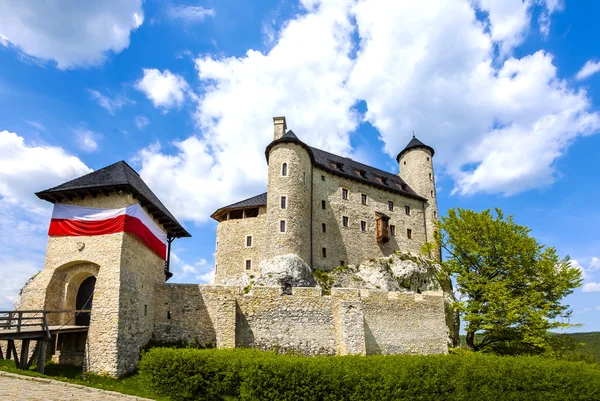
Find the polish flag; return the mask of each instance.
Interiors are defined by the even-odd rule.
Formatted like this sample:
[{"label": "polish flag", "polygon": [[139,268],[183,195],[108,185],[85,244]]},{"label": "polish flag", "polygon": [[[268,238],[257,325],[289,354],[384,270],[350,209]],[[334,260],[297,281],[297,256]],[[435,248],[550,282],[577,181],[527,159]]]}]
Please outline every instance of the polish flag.
[{"label": "polish flag", "polygon": [[139,204],[134,204],[124,208],[114,209],[91,208],[64,204],[55,204],[48,233],[49,236],[89,236],[109,234],[120,232],[127,232],[138,235],[157,255],[164,259],[166,258],[166,249],[167,235],[152,219]]}]

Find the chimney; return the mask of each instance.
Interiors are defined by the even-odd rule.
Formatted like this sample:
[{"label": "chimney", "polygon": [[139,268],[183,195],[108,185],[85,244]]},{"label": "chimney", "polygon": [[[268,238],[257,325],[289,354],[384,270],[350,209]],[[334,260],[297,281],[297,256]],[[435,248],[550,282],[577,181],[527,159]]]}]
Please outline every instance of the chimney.
[{"label": "chimney", "polygon": [[274,131],[274,140],[276,140],[282,137],[285,133],[287,129],[286,120],[284,116],[279,116],[281,117],[273,117]]}]

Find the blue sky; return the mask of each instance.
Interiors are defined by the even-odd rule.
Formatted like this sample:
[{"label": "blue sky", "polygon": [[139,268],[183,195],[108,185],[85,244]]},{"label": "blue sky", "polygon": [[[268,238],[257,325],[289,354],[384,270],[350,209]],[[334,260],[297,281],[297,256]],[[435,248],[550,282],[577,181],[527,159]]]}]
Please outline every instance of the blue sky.
[{"label": "blue sky", "polygon": [[286,115],[289,127],[308,144],[351,157],[396,173],[395,156],[416,132],[419,138],[436,149],[435,162],[440,212],[456,206],[478,210],[499,207],[531,229],[540,242],[555,247],[584,272],[585,282],[567,300],[574,310],[571,322],[584,324],[578,331],[600,330],[600,189],[596,175],[600,168],[600,56],[598,45],[600,26],[594,21],[600,10],[596,1],[526,0],[448,0],[413,2],[390,2],[382,0],[225,1],[164,2],[128,0],[115,1],[42,3],[34,1],[3,2],[0,18],[0,298],[0,309],[9,309],[25,280],[42,268],[51,206],[33,197],[33,193],[123,159],[132,165],[194,237],[175,241],[173,268],[177,282],[207,282],[212,278],[215,224],[208,216],[220,206],[263,192],[266,188],[265,147],[272,138],[272,116]]}]

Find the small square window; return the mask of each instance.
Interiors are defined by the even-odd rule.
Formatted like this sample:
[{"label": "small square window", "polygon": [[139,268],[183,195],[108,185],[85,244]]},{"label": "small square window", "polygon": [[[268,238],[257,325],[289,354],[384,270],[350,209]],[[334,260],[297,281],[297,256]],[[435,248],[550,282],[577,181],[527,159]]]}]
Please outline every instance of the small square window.
[{"label": "small square window", "polygon": [[410,207],[409,205],[405,205],[405,213],[406,215],[410,215]]},{"label": "small square window", "polygon": [[322,223],[322,232],[325,233],[326,233],[326,223]]},{"label": "small square window", "polygon": [[283,176],[287,176],[287,163],[283,163],[282,166],[281,175]]},{"label": "small square window", "polygon": [[403,164],[406,165],[407,163],[405,160]]},{"label": "small square window", "polygon": [[390,225],[390,234],[393,236],[397,235],[396,234],[396,226],[394,225]]},{"label": "small square window", "polygon": [[365,194],[361,194],[361,199],[362,205],[367,205],[367,195]]},{"label": "small square window", "polygon": [[248,258],[245,262],[245,266],[246,270],[251,270],[252,265],[252,261],[249,259]]},{"label": "small square window", "polygon": [[345,266],[345,261],[344,260],[340,260],[340,266]]},{"label": "small square window", "polygon": [[285,220],[281,220],[280,223],[280,232],[285,232],[286,230],[286,222]]},{"label": "small square window", "polygon": [[430,159],[431,158],[427,157],[427,161],[430,161]]},{"label": "small square window", "polygon": [[342,220],[343,227],[348,227],[349,225],[349,218],[346,216],[344,216],[343,215]]},{"label": "small square window", "polygon": [[407,229],[407,237],[408,239],[412,239],[412,229]]},{"label": "small square window", "polygon": [[287,199],[286,196],[281,196],[281,200],[280,205],[281,203],[281,209],[286,209],[287,204],[286,206],[287,201],[286,203]]},{"label": "small square window", "polygon": [[361,231],[366,232],[367,230],[367,226],[366,221],[361,221]]},{"label": "small square window", "polygon": [[322,257],[325,258],[327,257],[327,250],[324,246],[322,249]]},{"label": "small square window", "polygon": [[348,189],[344,188],[342,188],[342,198],[343,200],[347,200],[348,198]]},{"label": "small square window", "polygon": [[326,209],[326,202],[327,201],[323,200],[321,202],[322,209]]},{"label": "small square window", "polygon": [[392,201],[388,201],[388,210],[393,211],[394,209],[394,203]]},{"label": "small square window", "polygon": [[325,181],[325,176],[323,175],[321,175],[321,181]]},{"label": "small square window", "polygon": [[252,247],[252,244],[253,240],[252,236],[246,236],[246,247]]}]

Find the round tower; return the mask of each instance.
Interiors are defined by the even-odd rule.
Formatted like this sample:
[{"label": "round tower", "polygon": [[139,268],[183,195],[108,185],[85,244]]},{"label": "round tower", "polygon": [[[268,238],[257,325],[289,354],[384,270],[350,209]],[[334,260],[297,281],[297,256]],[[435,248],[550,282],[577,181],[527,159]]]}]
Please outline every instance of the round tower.
[{"label": "round tower", "polygon": [[[438,211],[434,172],[433,165],[433,157],[435,152],[433,148],[423,143],[414,136],[404,149],[398,154],[397,159],[399,166],[399,176],[418,194],[428,200],[424,204],[426,238],[428,242],[434,242],[434,233],[438,230],[435,226],[435,222],[438,218]],[[433,252],[432,256],[439,260],[441,257],[440,249]]]},{"label": "round tower", "polygon": [[268,163],[267,220],[267,245],[262,259],[269,259],[279,255],[294,254],[310,265],[311,261],[311,199],[312,177],[312,153],[309,147],[299,140],[291,130],[286,132],[286,126],[285,117],[274,117],[274,141],[269,144],[265,152]]}]

